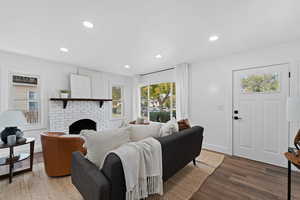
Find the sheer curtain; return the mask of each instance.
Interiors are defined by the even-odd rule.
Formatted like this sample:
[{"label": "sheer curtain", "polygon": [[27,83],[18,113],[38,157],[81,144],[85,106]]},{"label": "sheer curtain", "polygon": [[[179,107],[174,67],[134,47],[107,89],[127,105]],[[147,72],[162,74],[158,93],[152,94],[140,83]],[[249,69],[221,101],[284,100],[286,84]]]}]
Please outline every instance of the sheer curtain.
[{"label": "sheer curtain", "polygon": [[185,119],[189,117],[189,72],[189,68],[188,64],[184,63],[183,64],[177,65],[175,69],[176,85],[176,116],[177,120]]},{"label": "sheer curtain", "polygon": [[132,113],[132,119],[129,120],[134,120],[138,118],[136,117],[140,117],[140,99],[139,101],[140,96],[139,85],[140,80],[140,76],[138,75],[137,75],[133,77],[133,86],[132,91],[133,89],[132,94],[133,94],[132,99],[133,106],[132,107],[133,113],[132,111],[133,115]]}]

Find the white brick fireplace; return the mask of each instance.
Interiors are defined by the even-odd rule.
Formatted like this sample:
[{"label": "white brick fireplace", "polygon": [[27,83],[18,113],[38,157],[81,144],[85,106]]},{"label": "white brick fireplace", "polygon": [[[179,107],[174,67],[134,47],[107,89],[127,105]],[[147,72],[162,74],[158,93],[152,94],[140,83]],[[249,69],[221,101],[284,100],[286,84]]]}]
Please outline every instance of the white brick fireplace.
[{"label": "white brick fireplace", "polygon": [[49,121],[50,131],[55,131],[69,133],[69,126],[78,120],[87,119],[93,120],[96,124],[97,130],[102,130],[108,127],[109,119],[108,111],[109,105],[108,103],[104,103],[102,107],[99,106],[99,102],[87,101],[70,101],[64,110],[62,101],[50,101],[49,106]]}]

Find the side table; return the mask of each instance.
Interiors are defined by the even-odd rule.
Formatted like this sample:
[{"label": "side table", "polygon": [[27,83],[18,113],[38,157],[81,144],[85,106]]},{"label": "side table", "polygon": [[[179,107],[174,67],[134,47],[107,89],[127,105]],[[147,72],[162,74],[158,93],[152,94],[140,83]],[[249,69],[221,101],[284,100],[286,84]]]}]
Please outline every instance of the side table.
[{"label": "side table", "polygon": [[[7,165],[9,165],[9,172],[8,174],[0,175],[0,179],[7,178],[8,176],[10,184],[12,181],[13,176],[22,173],[30,171],[32,171],[33,167],[34,148],[35,140],[34,138],[26,138],[26,141],[22,143],[17,143],[14,145],[9,145],[2,143],[0,143],[0,149],[9,149],[9,156],[7,157],[0,158],[0,166]],[[30,158],[30,167],[25,169],[19,170],[14,170],[14,164],[27,159]],[[17,155],[14,155],[14,148],[18,146],[25,145],[28,144],[30,145],[30,153],[21,153]]]},{"label": "side table", "polygon": [[297,156],[299,156],[296,148],[289,147],[287,152],[284,154],[288,162],[288,176],[287,199],[290,200],[291,200],[291,186],[292,164],[299,169],[300,169],[300,157]]}]

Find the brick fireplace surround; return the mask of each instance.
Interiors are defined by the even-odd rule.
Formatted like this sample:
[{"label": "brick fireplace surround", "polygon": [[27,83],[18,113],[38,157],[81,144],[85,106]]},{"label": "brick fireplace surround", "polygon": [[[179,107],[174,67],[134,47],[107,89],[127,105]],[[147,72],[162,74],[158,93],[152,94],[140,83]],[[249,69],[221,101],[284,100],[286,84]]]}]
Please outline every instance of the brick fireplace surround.
[{"label": "brick fireplace surround", "polygon": [[104,103],[101,109],[98,102],[84,101],[74,101],[68,102],[67,108],[63,109],[63,102],[59,101],[50,101],[49,106],[49,119],[50,131],[56,132],[54,131],[69,133],[69,126],[75,122],[82,119],[88,119],[92,120],[96,122],[97,130],[102,130],[108,127],[109,119],[108,113],[109,103]]}]

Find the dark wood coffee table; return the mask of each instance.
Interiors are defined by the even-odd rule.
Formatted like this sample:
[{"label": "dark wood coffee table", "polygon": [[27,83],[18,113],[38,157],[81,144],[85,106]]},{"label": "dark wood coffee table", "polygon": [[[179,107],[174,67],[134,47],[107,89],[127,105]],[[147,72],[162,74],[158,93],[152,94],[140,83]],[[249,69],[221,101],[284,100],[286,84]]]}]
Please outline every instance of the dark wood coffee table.
[{"label": "dark wood coffee table", "polygon": [[[12,177],[21,173],[32,171],[33,167],[34,146],[35,140],[34,138],[33,138],[26,138],[26,141],[22,143],[18,143],[14,145],[8,145],[0,142],[0,149],[9,149],[9,156],[7,157],[0,158],[0,166],[7,165],[9,165],[9,172],[8,174],[0,175],[0,179],[7,178],[8,176],[10,184],[12,181]],[[14,164],[27,159],[30,158],[30,167],[25,169],[18,170],[14,170]],[[30,153],[21,153],[17,155],[14,155],[14,148],[18,146],[25,145],[28,144],[30,145]]]}]

